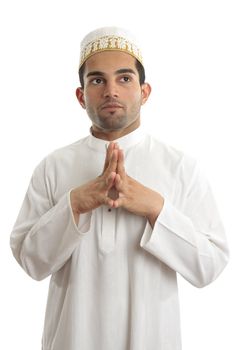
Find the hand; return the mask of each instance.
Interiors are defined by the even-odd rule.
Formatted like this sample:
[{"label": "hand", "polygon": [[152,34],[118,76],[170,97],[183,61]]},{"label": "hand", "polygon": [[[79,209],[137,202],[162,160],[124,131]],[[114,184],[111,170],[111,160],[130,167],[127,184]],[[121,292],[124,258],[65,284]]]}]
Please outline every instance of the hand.
[{"label": "hand", "polygon": [[114,183],[116,175],[117,164],[118,156],[118,144],[111,142],[107,149],[106,155],[105,162],[102,174],[95,179],[71,191],[70,196],[71,204],[76,224],[78,221],[80,214],[88,212],[102,205],[108,205],[109,207],[113,207],[114,199],[116,199],[117,195],[114,190]]},{"label": "hand", "polygon": [[108,147],[106,154],[105,162],[102,175],[91,181],[71,191],[71,204],[75,220],[77,223],[80,214],[88,212],[102,205],[106,205],[113,208],[123,207],[125,209],[137,215],[144,216],[148,219],[152,228],[164,204],[164,199],[160,194],[144,186],[126,174],[124,166],[124,157],[123,152],[116,143],[111,142]]},{"label": "hand", "polygon": [[127,210],[137,215],[144,216],[148,219],[152,227],[153,227],[156,220],[163,207],[164,201],[163,197],[159,193],[152,190],[146,187],[132,178],[126,174],[124,166],[124,158],[123,151],[118,149],[118,156],[117,167],[116,171],[117,173],[114,179],[114,186],[118,193],[118,198],[113,201],[113,207],[117,208],[122,207]]}]

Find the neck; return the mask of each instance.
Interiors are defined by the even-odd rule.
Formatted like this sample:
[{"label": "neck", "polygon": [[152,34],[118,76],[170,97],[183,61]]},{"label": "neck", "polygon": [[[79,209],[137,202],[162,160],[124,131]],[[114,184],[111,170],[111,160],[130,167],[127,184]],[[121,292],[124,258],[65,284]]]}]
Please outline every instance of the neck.
[{"label": "neck", "polygon": [[122,137],[132,132],[138,128],[139,128],[140,124],[140,119],[137,119],[134,123],[123,129],[117,130],[111,130],[111,131],[98,128],[96,125],[92,125],[91,129],[92,135],[96,137],[97,138],[102,139],[108,141],[113,141]]}]

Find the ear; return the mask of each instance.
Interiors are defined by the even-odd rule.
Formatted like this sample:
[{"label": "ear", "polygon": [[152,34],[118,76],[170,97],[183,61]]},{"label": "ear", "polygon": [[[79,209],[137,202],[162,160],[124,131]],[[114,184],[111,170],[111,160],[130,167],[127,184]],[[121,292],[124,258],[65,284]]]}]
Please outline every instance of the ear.
[{"label": "ear", "polygon": [[143,85],[142,83],[141,89],[141,93],[142,99],[141,103],[142,105],[145,104],[149,97],[151,92],[151,87],[148,83],[144,83]]},{"label": "ear", "polygon": [[76,91],[76,96],[79,102],[82,107],[82,108],[86,109],[85,104],[84,94],[84,90],[80,87],[81,88],[77,88]]}]

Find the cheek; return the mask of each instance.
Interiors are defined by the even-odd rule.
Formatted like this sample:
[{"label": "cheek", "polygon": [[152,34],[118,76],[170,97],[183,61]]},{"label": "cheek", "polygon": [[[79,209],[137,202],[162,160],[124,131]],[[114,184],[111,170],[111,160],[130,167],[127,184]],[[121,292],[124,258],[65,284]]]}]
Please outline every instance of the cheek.
[{"label": "cheek", "polygon": [[139,91],[132,91],[128,96],[129,101],[132,101],[132,104],[141,104],[142,102],[143,97],[141,91],[141,90]]},{"label": "cheek", "polygon": [[98,101],[99,97],[100,99],[101,92],[99,87],[99,89],[95,88],[87,87],[86,88],[84,91],[85,100],[88,101]]},{"label": "cheek", "polygon": [[86,106],[92,106],[94,104],[95,98],[94,94],[88,90],[89,91],[85,91],[84,94],[84,98]]}]

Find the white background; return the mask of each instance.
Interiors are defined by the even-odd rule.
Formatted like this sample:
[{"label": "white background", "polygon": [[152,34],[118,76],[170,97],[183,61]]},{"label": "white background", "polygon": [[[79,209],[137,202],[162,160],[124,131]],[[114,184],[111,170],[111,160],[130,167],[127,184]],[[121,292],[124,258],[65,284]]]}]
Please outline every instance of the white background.
[{"label": "white background", "polygon": [[[142,110],[142,122],[147,130],[159,139],[176,147],[197,158],[210,181],[227,231],[229,243],[232,251],[232,200],[233,194],[232,181],[233,177],[232,156],[233,147],[231,122],[233,117],[233,49],[232,45],[233,23],[232,1],[222,0],[170,0],[136,2],[127,0],[107,1],[9,0],[0,3],[1,63],[0,67],[1,163],[1,197],[0,274],[1,278],[0,293],[0,348],[6,350],[40,350],[41,337],[49,279],[38,283],[27,276],[12,257],[9,245],[9,236],[19,210],[33,170],[42,158],[52,151],[87,135],[90,124],[88,118],[75,99],[75,89],[78,84],[78,62],[80,41],[85,34],[99,26],[116,25],[131,29],[141,41],[145,58],[147,81],[151,83],[153,90],[150,100]],[[218,280],[204,289],[197,289],[180,278],[179,283],[182,322],[183,350],[224,350],[233,349],[232,325],[233,303],[232,263],[231,261]]]}]

